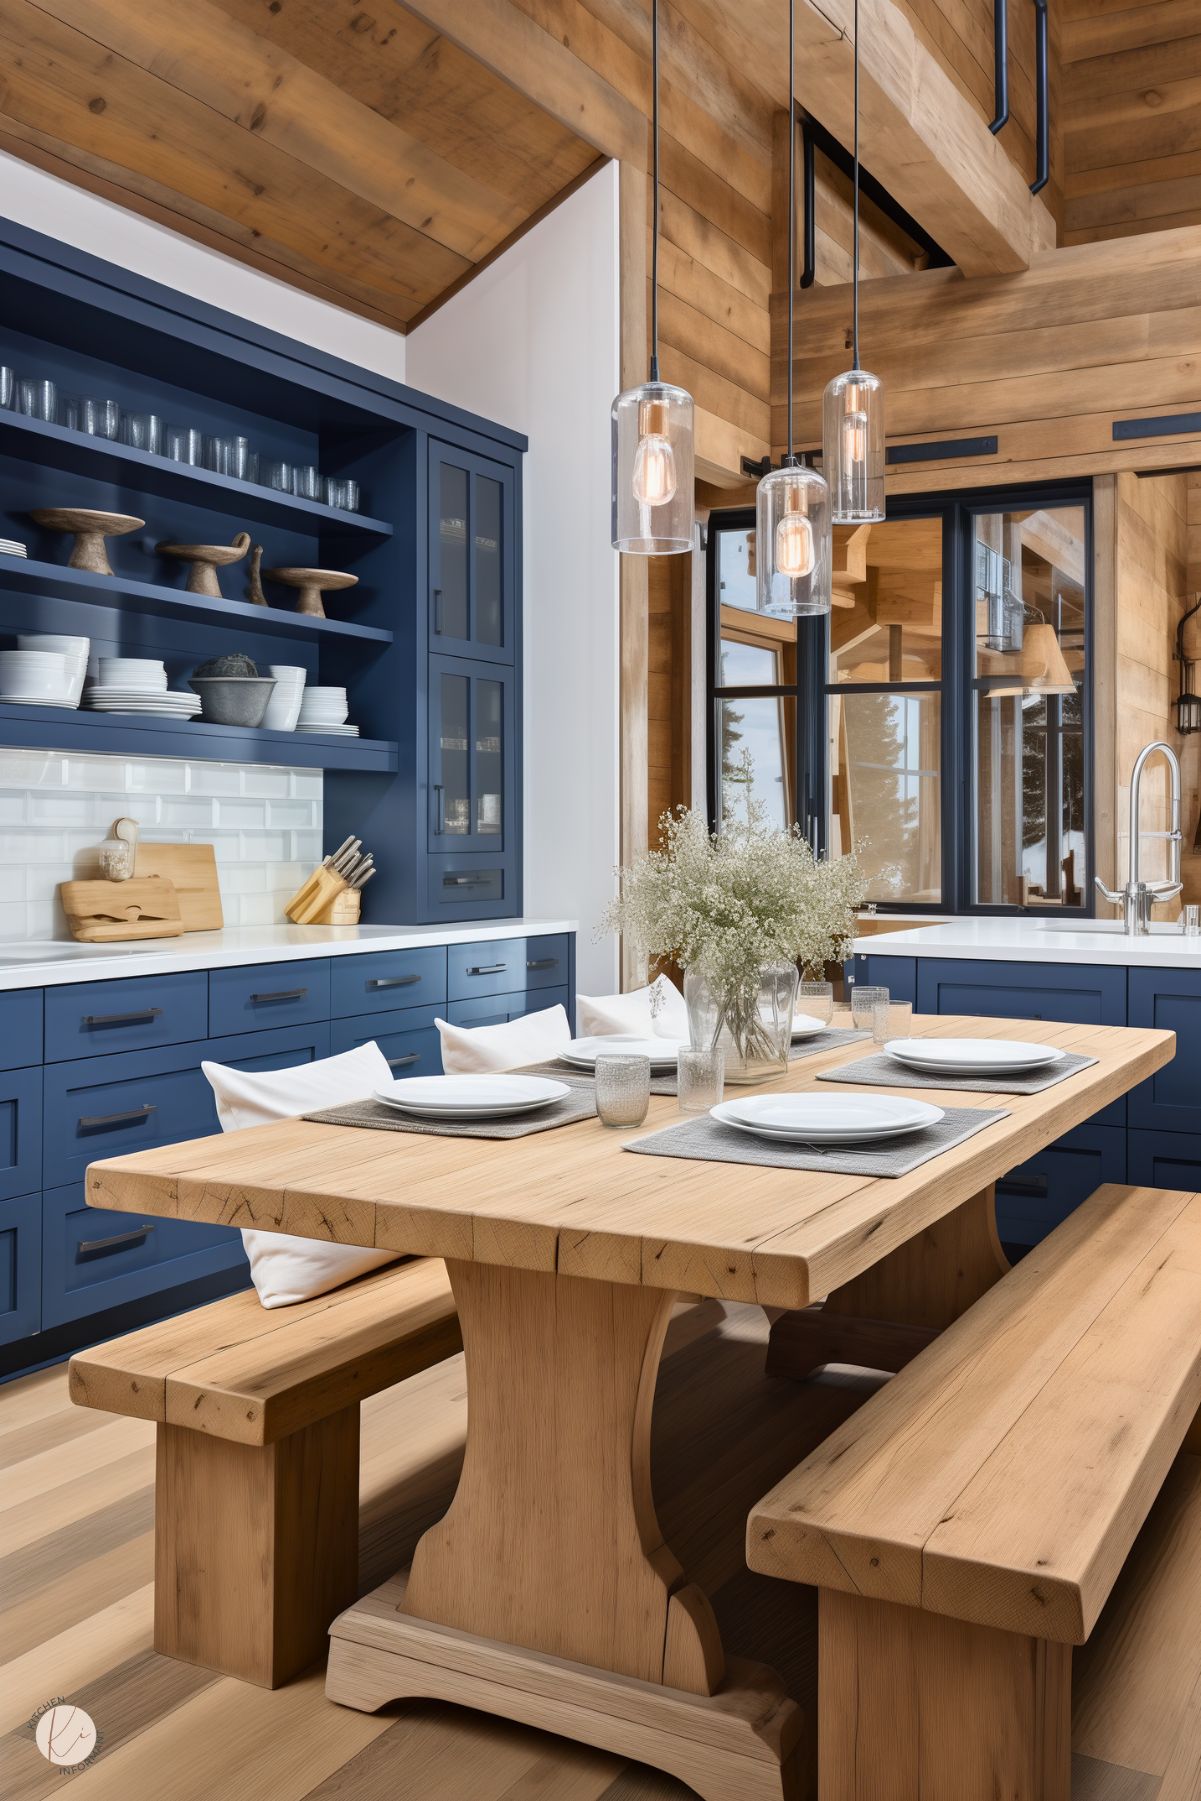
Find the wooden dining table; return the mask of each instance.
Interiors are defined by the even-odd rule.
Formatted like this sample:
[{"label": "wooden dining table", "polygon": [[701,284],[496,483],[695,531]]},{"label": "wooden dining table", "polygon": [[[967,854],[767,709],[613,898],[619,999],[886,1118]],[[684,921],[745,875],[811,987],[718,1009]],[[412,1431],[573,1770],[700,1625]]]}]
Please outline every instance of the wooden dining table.
[{"label": "wooden dining table", "polygon": [[[895,1367],[1005,1276],[1008,1266],[997,1237],[992,1188],[999,1179],[1149,1077],[1174,1055],[1174,1034],[1156,1030],[939,1016],[913,1021],[920,1035],[1036,1039],[1097,1060],[1036,1095],[895,1088],[939,1105],[1005,1108],[1004,1116],[906,1175],[888,1178],[627,1154],[624,1143],[679,1119],[675,1098],[654,1097],[643,1127],[617,1131],[592,1120],[506,1141],[350,1128],[295,1119],[92,1164],[86,1187],[91,1205],[446,1258],[462,1326],[468,1396],[467,1444],[458,1487],[447,1514],[421,1537],[411,1566],[333,1621],[326,1693],[336,1702],[372,1711],[398,1697],[453,1701],[565,1735],[669,1771],[708,1801],[788,1801],[800,1793],[805,1722],[772,1668],[726,1657],[709,1597],[680,1567],[658,1528],[650,1475],[650,1425],[661,1349],[672,1305],[687,1295],[756,1303],[773,1313],[773,1371],[806,1375],[823,1355],[876,1367]],[[862,1040],[794,1061],[765,1091],[811,1091],[819,1074],[872,1051]]]}]

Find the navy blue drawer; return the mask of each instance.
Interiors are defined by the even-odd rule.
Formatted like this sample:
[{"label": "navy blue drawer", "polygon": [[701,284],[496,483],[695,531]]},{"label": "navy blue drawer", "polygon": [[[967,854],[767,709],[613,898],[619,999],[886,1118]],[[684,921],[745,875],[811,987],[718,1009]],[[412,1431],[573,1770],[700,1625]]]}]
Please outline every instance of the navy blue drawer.
[{"label": "navy blue drawer", "polygon": [[0,1069],[40,1065],[43,1060],[43,993],[41,989],[26,989],[0,994]]},{"label": "navy blue drawer", "polygon": [[123,979],[57,987],[45,990],[45,1055],[47,1063],[119,1052],[134,1051],[204,1039],[208,1034],[208,976],[206,971],[188,971],[143,978]]},{"label": "navy blue drawer", "polygon": [[448,950],[448,998],[452,1003],[467,1000],[477,995],[513,994],[530,990],[567,987],[569,975],[569,937],[565,934],[533,937],[522,937],[450,946]]},{"label": "navy blue drawer", "polygon": [[94,1209],[86,1205],[82,1181],[47,1191],[42,1198],[41,1312],[43,1329],[61,1325],[245,1262],[239,1233],[221,1228],[197,1227],[142,1214]]},{"label": "navy blue drawer", "polygon": [[447,1008],[446,1019],[453,1024],[474,1027],[506,1023],[532,1012],[542,1011],[560,1004],[568,1008],[568,989],[563,989],[525,990],[519,993],[477,997],[472,999],[452,1001]]},{"label": "navy blue drawer", "polygon": [[31,1194],[0,1202],[0,1344],[10,1343],[39,1332],[41,1320],[41,1194]]},{"label": "navy blue drawer", "polygon": [[258,966],[212,970],[209,976],[209,1027],[213,1036],[308,1023],[330,1018],[330,971],[328,959],[270,963]]},{"label": "navy blue drawer", "polygon": [[28,1194],[42,1187],[42,1069],[0,1070],[0,1199]]},{"label": "navy blue drawer", "polygon": [[458,922],[476,919],[499,918],[518,913],[516,857],[498,857],[480,853],[458,853],[424,858],[425,907],[422,917],[434,921],[445,916]]},{"label": "navy blue drawer", "polygon": [[1133,1127],[1190,1133],[1201,1131],[1201,970],[1131,969],[1128,980],[1129,1025],[1175,1031],[1177,1038],[1175,1059],[1129,1094],[1128,1119]]},{"label": "navy blue drawer", "polygon": [[215,1123],[208,1086],[198,1065],[208,1046],[200,1045],[82,1060],[50,1066],[45,1071],[44,1112],[44,1187],[57,1187],[81,1179],[89,1163],[155,1145],[168,1144],[214,1131]]},{"label": "navy blue drawer", "polygon": [[355,1017],[372,1011],[389,1012],[397,1009],[444,1003],[447,997],[447,954],[444,945],[405,950],[341,956],[330,960],[330,1011],[332,1018]]},{"label": "navy blue drawer", "polygon": [[1128,1134],[1128,1180],[1131,1184],[1175,1190],[1196,1191],[1201,1188],[1201,1134],[1153,1132],[1133,1128]]},{"label": "navy blue drawer", "polygon": [[1121,1128],[1087,1123],[1046,1148],[996,1183],[996,1205],[999,1236],[1004,1244],[1019,1247],[1037,1244],[1104,1182],[1124,1183],[1127,1179],[1126,1134]]},{"label": "navy blue drawer", "polygon": [[861,985],[878,985],[888,988],[891,998],[917,1005],[917,960],[913,958],[883,956],[874,954],[856,956],[853,961],[853,981]]},{"label": "navy blue drawer", "polygon": [[377,1042],[397,1077],[442,1073],[439,1036],[432,1022],[441,1010],[438,1005],[336,1020],[331,1025],[331,1054],[340,1054],[372,1041]]}]

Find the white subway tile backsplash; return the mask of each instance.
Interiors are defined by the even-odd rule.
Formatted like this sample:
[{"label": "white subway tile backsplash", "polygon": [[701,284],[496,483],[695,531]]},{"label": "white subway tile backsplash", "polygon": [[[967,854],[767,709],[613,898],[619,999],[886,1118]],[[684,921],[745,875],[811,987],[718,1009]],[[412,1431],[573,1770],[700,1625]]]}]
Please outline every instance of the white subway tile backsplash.
[{"label": "white subway tile backsplash", "polygon": [[137,819],[146,840],[213,843],[227,925],[273,924],[283,918],[283,906],[322,856],[322,772],[154,758],[143,759],[0,749],[0,937],[12,939],[60,937],[66,929],[55,898],[59,881],[94,873],[94,851],[121,814]]}]

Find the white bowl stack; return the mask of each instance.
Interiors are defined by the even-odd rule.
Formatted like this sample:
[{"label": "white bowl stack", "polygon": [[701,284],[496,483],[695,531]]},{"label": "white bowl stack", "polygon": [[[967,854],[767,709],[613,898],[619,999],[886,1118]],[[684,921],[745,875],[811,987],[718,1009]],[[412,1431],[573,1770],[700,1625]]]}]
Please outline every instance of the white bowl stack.
[{"label": "white bowl stack", "polygon": [[117,657],[99,657],[97,678],[88,684],[85,694],[86,704],[92,709],[110,713],[134,713],[191,720],[201,709],[201,700],[196,694],[168,690],[165,666],[161,660]]},{"label": "white bowl stack", "polygon": [[59,652],[19,649],[0,652],[0,703],[72,708],[78,703],[71,698],[72,670],[65,656]]},{"label": "white bowl stack", "polygon": [[269,699],[262,723],[263,728],[289,732],[296,729],[304,698],[307,672],[303,667],[271,665],[268,672],[275,680],[276,686]]},{"label": "white bowl stack", "polygon": [[348,709],[347,688],[331,686],[313,686],[305,688],[301,700],[296,729],[305,732],[337,735],[358,736],[359,726],[347,723]]},{"label": "white bowl stack", "polygon": [[65,660],[66,687],[60,696],[44,703],[78,708],[87,671],[90,640],[86,637],[39,633],[18,634],[18,651],[39,654],[61,655]]}]

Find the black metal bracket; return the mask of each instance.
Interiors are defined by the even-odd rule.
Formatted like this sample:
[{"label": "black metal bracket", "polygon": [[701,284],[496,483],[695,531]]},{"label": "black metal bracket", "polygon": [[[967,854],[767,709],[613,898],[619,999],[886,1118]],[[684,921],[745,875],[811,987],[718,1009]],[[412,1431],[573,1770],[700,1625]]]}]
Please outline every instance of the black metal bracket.
[{"label": "black metal bracket", "polygon": [[[925,252],[928,267],[951,267],[954,260],[896,200],[882,183],[860,163],[860,185],[862,196],[893,222]],[[853,176],[853,158],[840,142],[814,118],[802,111],[800,115],[803,138],[807,135],[815,152],[819,152],[849,179]]]},{"label": "black metal bracket", "polygon": [[815,164],[816,148],[810,122],[803,114],[801,119],[803,219],[803,263],[799,284],[802,289],[808,289],[813,285],[816,275],[816,227]]},{"label": "black metal bracket", "polygon": [[1201,434],[1201,411],[1152,417],[1136,418],[1114,421],[1112,425],[1112,437],[1114,441],[1154,438],[1162,436]]},{"label": "black metal bracket", "polygon": [[740,460],[741,473],[749,479],[759,480],[771,472],[773,465],[770,455],[766,455],[760,459],[756,460],[743,455]]},{"label": "black metal bracket", "polygon": [[1033,0],[1035,11],[1035,83],[1036,105],[1036,178],[1030,185],[1030,193],[1037,194],[1046,186],[1049,178],[1049,88],[1047,0]]},{"label": "black metal bracket", "polygon": [[994,135],[1000,132],[1008,122],[1010,116],[1008,82],[1008,29],[1007,0],[994,0],[994,117],[988,127]]},{"label": "black metal bracket", "polygon": [[889,446],[886,450],[886,462],[890,464],[907,464],[996,455],[998,448],[998,438],[994,436],[980,436],[971,438]]}]

